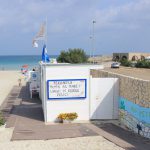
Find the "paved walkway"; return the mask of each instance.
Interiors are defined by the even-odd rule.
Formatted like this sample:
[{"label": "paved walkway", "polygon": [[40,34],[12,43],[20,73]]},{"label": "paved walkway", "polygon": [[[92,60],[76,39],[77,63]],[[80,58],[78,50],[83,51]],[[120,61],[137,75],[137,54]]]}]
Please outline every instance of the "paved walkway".
[{"label": "paved walkway", "polygon": [[14,107],[20,105],[22,98],[22,94],[24,93],[22,89],[23,88],[17,87],[19,86],[14,86],[13,88],[4,101],[0,107],[0,110],[3,114],[5,121],[8,121],[11,113],[12,113]]},{"label": "paved walkway", "polygon": [[[19,105],[15,103],[10,107],[13,108],[10,112],[10,116],[7,120],[7,126],[5,127],[14,127],[13,135],[11,140],[43,140],[56,139],[71,138],[87,136],[94,136],[98,135],[97,133],[87,127],[86,124],[67,124],[49,125],[45,125],[44,123],[44,119],[41,102],[38,98],[32,99],[30,99],[28,89],[28,87],[24,87],[20,90],[19,88],[14,88],[14,89],[10,95],[14,95],[17,97],[12,97],[12,101],[18,99],[19,103]],[[15,95],[14,92],[18,93],[19,92],[21,93]],[[8,96],[8,100],[5,101],[9,103],[9,98]]]},{"label": "paved walkway", "polygon": [[[13,135],[12,136],[12,140],[35,139],[57,139],[71,137],[93,136],[98,135],[102,136],[112,142],[121,147],[122,147],[127,150],[149,150],[150,148],[150,141],[124,129],[120,128],[120,127],[110,123],[106,123],[84,124],[67,124],[49,125],[45,125],[43,121],[43,117],[41,105],[40,100],[36,99],[30,99],[29,96],[28,88],[26,87],[22,87],[22,89],[18,88],[19,87],[14,87],[14,88],[8,96],[8,97],[5,102],[6,103],[2,105],[1,110],[5,112],[4,115],[6,115],[7,121],[7,127],[14,127]],[[11,105],[7,105],[10,103],[11,101]],[[9,107],[9,109],[5,109]],[[6,112],[3,110],[7,110]]]}]

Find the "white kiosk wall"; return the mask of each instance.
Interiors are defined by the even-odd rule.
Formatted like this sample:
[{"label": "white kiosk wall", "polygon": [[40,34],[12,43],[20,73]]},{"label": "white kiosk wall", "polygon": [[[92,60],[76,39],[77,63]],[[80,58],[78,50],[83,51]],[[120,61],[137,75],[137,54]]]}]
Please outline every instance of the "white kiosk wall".
[{"label": "white kiosk wall", "polygon": [[[67,65],[41,65],[41,96],[44,115],[45,122],[55,122],[57,117],[61,113],[77,112],[78,116],[77,121],[87,121],[91,119],[118,119],[118,102],[119,88],[118,79],[112,78],[94,78],[90,77],[90,69],[103,69],[103,66],[97,65],[73,65],[69,64]],[[78,90],[75,92],[71,90]]]},{"label": "white kiosk wall", "polygon": [[[79,66],[51,66],[49,67],[47,66],[45,71],[46,75],[46,81],[48,85],[46,86],[49,87],[49,85],[50,87],[48,79],[49,80],[65,81],[66,79],[69,81],[74,81],[77,83],[83,80],[85,84],[85,90],[84,87],[83,87],[83,91],[86,90],[85,95],[83,94],[76,96],[71,96],[73,97],[68,96],[64,97],[60,95],[56,97],[54,92],[51,98],[49,95],[51,94],[47,93],[48,90],[50,93],[50,89],[46,89],[46,114],[45,119],[46,117],[46,122],[54,122],[60,113],[75,112],[79,115],[78,116],[77,120],[89,120],[89,96],[89,87],[90,71],[89,67],[85,66],[81,66],[77,65]],[[51,85],[55,83],[50,81]],[[81,83],[80,87],[81,86],[83,86]]]}]

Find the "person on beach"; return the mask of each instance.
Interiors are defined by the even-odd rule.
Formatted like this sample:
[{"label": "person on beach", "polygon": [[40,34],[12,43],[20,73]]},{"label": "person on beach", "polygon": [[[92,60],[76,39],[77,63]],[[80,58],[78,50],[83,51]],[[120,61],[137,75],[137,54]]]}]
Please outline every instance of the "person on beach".
[{"label": "person on beach", "polygon": [[19,87],[22,85],[21,80],[21,78],[18,79]]}]

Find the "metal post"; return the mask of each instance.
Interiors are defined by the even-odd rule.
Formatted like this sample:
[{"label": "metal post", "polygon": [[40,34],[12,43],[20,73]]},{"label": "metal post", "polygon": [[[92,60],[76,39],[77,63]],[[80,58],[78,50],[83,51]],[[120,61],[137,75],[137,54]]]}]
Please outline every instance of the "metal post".
[{"label": "metal post", "polygon": [[90,59],[92,55],[92,51],[91,53],[93,47],[92,42],[92,36],[88,37],[90,38]]},{"label": "metal post", "polygon": [[46,16],[45,25],[45,43],[47,46],[47,18]]},{"label": "metal post", "polygon": [[94,63],[94,58],[95,46],[95,37],[94,24],[97,22],[93,20],[92,24],[93,22],[93,35],[92,39],[93,45],[92,43],[93,47],[92,55],[93,59],[93,65]]},{"label": "metal post", "polygon": [[[46,15],[45,26],[45,43],[44,43],[46,46],[47,49],[47,17]],[[46,61],[46,56],[45,58],[45,63]]]}]

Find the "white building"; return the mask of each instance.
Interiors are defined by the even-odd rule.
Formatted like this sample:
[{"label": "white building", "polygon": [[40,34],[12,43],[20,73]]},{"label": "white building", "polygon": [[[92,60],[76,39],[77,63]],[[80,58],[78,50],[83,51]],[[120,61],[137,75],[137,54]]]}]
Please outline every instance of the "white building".
[{"label": "white building", "polygon": [[91,119],[118,119],[118,79],[114,78],[92,78],[90,74],[90,69],[103,69],[103,65],[81,64],[50,64],[40,63],[40,97],[42,101],[42,104],[45,122],[48,123],[57,121],[57,116],[61,113],[66,113],[75,112],[79,115],[76,121],[88,121]]}]

